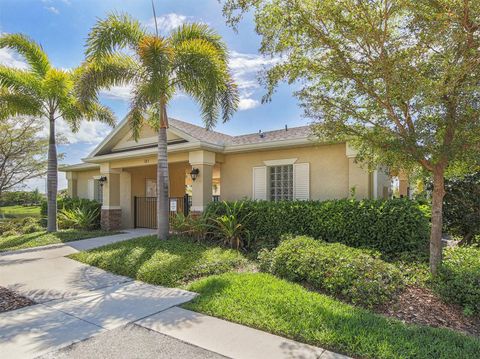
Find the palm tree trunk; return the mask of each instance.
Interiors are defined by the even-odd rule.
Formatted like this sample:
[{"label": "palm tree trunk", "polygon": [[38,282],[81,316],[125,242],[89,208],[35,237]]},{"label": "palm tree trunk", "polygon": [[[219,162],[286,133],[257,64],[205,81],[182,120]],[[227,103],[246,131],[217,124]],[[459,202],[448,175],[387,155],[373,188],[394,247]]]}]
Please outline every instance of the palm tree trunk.
[{"label": "palm tree trunk", "polygon": [[167,142],[167,134],[168,120],[165,105],[162,101],[160,105],[162,109],[160,119],[160,126],[158,134],[158,152],[157,175],[157,235],[159,239],[163,240],[168,238],[169,232],[169,178],[168,165]]},{"label": "palm tree trunk", "polygon": [[48,213],[47,222],[47,232],[57,232],[57,197],[58,175],[57,169],[58,165],[57,160],[56,141],[55,136],[55,122],[54,115],[51,115],[49,119],[50,130],[49,135],[48,161],[47,172],[47,215]]},{"label": "palm tree trunk", "polygon": [[442,243],[443,217],[443,199],[445,194],[444,183],[444,168],[436,168],[433,173],[433,182],[432,205],[431,231],[430,242],[430,269],[434,276],[437,272],[442,260]]}]

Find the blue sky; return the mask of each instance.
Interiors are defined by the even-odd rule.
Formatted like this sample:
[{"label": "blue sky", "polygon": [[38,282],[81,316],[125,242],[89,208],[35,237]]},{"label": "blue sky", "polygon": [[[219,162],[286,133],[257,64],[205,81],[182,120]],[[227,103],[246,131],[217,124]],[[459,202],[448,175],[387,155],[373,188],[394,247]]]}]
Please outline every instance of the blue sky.
[{"label": "blue sky", "polygon": [[[254,23],[248,15],[240,24],[238,34],[227,26],[221,12],[221,4],[216,0],[175,0],[155,0],[157,17],[161,31],[166,33],[182,23],[195,21],[207,23],[219,33],[226,42],[230,51],[230,68],[239,86],[241,96],[240,109],[228,123],[217,125],[216,130],[230,134],[240,134],[281,128],[286,124],[291,127],[305,124],[309,121],[301,116],[301,112],[293,95],[293,86],[281,85],[269,104],[261,104],[261,98],[265,91],[257,82],[257,74],[263,67],[272,65],[276,59],[262,57],[258,52],[260,39],[254,30]],[[150,0],[0,0],[0,32],[7,33],[20,32],[26,34],[42,45],[55,66],[65,68],[76,67],[83,59],[84,44],[88,33],[97,18],[103,18],[112,11],[127,12],[139,20],[153,31],[153,18]],[[59,146],[59,150],[66,155],[63,163],[77,163],[91,151],[112,128],[98,123],[84,123],[77,134],[72,134],[63,122],[58,122],[58,130],[68,138],[70,144]],[[200,125],[202,124],[198,106],[186,96],[177,96],[170,104],[168,110],[169,116]],[[129,88],[115,88],[103,93],[101,97],[102,102],[111,107],[117,116],[117,120],[121,120],[128,110]],[[25,66],[23,60],[10,51],[0,48],[0,63],[20,67]],[[29,182],[29,187],[37,187],[44,192],[44,179]],[[60,174],[60,188],[67,186],[64,176]]]}]

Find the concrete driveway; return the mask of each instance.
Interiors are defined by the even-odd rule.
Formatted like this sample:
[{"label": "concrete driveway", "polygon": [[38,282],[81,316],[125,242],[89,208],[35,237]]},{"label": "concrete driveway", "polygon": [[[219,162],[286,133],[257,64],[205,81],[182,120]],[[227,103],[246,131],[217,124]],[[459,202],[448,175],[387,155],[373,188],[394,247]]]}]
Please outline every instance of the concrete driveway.
[{"label": "concrete driveway", "polygon": [[344,356],[237,324],[176,307],[194,298],[196,294],[182,290],[151,285],[107,272],[63,257],[76,252],[153,233],[147,230],[132,230],[119,235],[88,239],[64,244],[41,247],[0,254],[0,286],[9,288],[37,302],[39,304],[0,314],[0,358],[32,358],[40,356],[47,358],[208,358],[214,359],[226,357],[245,359],[282,358],[322,359],[327,358],[345,358]]}]

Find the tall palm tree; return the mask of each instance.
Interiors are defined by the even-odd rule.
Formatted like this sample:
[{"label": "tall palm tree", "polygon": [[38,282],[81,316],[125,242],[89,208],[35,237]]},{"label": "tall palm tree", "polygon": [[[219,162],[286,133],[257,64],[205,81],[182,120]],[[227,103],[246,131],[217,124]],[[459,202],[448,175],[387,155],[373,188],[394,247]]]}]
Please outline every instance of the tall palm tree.
[{"label": "tall palm tree", "polygon": [[224,122],[232,116],[238,105],[238,93],[228,69],[228,52],[219,35],[204,24],[185,24],[173,31],[166,37],[148,33],[138,21],[125,14],[111,14],[103,20],[99,20],[88,35],[85,67],[79,83],[80,97],[86,101],[96,100],[100,89],[120,85],[131,84],[133,88],[130,109],[127,115],[134,138],[138,139],[141,127],[147,122],[158,131],[157,198],[157,223],[159,239],[167,239],[169,231],[168,212],[168,191],[169,181],[167,151],[167,130],[168,126],[167,105],[178,90],[189,95],[198,102],[201,108],[205,127],[210,128],[216,124],[220,111]]},{"label": "tall palm tree", "polygon": [[27,70],[0,66],[0,119],[12,116],[23,115],[49,120],[49,141],[47,175],[48,231],[53,232],[57,230],[57,223],[56,219],[57,207],[58,166],[56,144],[55,121],[61,117],[71,126],[72,131],[78,131],[81,120],[98,120],[114,126],[115,118],[111,111],[94,100],[80,102],[76,96],[74,83],[79,76],[79,70],[66,70],[54,68],[40,45],[22,34],[5,34],[0,37],[0,48],[8,48],[14,50],[24,57],[28,65]]}]

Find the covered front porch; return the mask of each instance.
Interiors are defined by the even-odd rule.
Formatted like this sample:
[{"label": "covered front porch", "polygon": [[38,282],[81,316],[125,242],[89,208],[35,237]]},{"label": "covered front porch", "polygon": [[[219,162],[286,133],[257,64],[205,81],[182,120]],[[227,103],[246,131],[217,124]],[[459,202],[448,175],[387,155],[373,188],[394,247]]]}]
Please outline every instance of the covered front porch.
[{"label": "covered front porch", "polygon": [[[100,164],[100,174],[94,178],[98,183],[99,198],[102,202],[101,225],[103,229],[111,230],[122,228],[156,228],[156,218],[157,208],[156,204],[157,186],[157,160],[155,155],[142,158],[135,158],[109,161]],[[220,184],[221,160],[214,152],[199,150],[195,151],[169,154],[169,208],[171,216],[178,214],[176,213],[202,212],[211,200],[218,200],[220,196]]]}]

